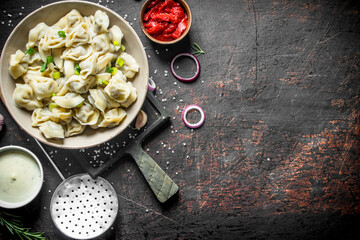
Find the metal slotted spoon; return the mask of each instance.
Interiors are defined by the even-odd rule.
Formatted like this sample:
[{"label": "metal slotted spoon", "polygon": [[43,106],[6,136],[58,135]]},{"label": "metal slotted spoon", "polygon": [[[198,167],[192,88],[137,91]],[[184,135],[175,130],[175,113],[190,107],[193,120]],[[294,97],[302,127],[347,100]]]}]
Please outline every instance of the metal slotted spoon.
[{"label": "metal slotted spoon", "polygon": [[65,179],[64,177],[40,143],[35,139],[37,143],[49,160],[63,181],[56,189],[52,196],[50,204],[50,212],[52,220],[59,231],[66,236],[73,239],[92,239],[97,238],[105,234],[112,226],[117,216],[118,210],[118,199],[115,190],[109,182],[99,176],[94,179],[86,173],[78,174]]}]

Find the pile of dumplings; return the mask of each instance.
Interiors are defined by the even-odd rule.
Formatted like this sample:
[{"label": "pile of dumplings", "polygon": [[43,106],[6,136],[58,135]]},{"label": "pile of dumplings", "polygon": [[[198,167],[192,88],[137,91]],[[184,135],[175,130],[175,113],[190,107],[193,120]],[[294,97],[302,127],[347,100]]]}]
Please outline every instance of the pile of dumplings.
[{"label": "pile of dumplings", "polygon": [[109,18],[105,12],[99,10],[90,16],[83,16],[74,9],[52,26],[40,23],[30,30],[25,54],[21,49],[11,55],[9,71],[12,76],[17,81],[13,96],[14,103],[17,107],[32,111],[32,126],[39,128],[46,138],[54,138],[61,139],[82,133],[87,126],[96,129],[102,127],[110,128],[119,125],[127,114],[125,110],[137,99],[137,91],[131,81],[139,70],[139,66],[134,58],[129,54],[125,52],[125,46],[121,43],[124,35],[119,27],[115,25],[109,28]]}]

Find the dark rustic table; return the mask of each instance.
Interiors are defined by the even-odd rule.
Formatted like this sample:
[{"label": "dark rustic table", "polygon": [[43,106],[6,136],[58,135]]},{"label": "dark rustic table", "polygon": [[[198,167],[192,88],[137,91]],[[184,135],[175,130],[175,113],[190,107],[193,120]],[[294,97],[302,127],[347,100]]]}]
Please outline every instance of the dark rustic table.
[{"label": "dark rustic table", "polygon": [[[193,13],[193,24],[188,37],[178,45],[165,47],[151,43],[141,31],[138,18],[143,1],[127,0],[98,0],[99,4],[105,5],[127,19],[141,38],[148,55],[150,74],[160,88],[156,92],[157,100],[171,114],[171,122],[144,145],[153,158],[179,185],[179,193],[165,204],[160,204],[154,196],[134,161],[130,158],[122,159],[108,171],[101,175],[113,185],[118,195],[119,203],[118,217],[110,238],[115,239],[311,239],[360,239],[360,161],[359,81],[360,77],[360,7],[359,1],[249,1],[229,0],[187,1]],[[27,147],[34,151],[44,164],[45,182],[38,200],[20,212],[26,224],[34,231],[43,231],[49,239],[64,239],[51,221],[49,210],[51,196],[61,179],[32,138],[19,128],[1,102],[0,111],[5,117],[5,127],[0,134],[0,146],[14,144]],[[47,0],[4,0],[0,6],[1,49],[14,27],[29,13],[53,1]],[[191,52],[193,42],[198,43],[206,53],[198,57],[202,68],[200,77],[193,83],[188,84],[177,81],[170,73],[169,62],[179,52]],[[65,150],[44,146],[65,177],[84,172],[79,163]],[[191,131],[181,121],[181,109],[190,104],[198,104],[206,111],[206,122],[201,128]],[[0,239],[12,238],[1,228]],[[183,62],[190,70],[193,65]],[[106,151],[106,144],[98,147]]]}]

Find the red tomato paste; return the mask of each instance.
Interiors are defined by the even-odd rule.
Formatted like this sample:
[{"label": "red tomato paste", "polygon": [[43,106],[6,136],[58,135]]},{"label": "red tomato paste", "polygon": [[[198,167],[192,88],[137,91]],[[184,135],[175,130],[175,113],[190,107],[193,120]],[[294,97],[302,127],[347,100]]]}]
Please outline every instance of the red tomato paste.
[{"label": "red tomato paste", "polygon": [[163,41],[171,41],[176,39],[180,37],[187,27],[187,23],[188,17],[184,9],[181,4],[173,0],[155,0],[150,2],[147,8],[143,18],[144,24],[145,29],[150,35],[156,39]]}]

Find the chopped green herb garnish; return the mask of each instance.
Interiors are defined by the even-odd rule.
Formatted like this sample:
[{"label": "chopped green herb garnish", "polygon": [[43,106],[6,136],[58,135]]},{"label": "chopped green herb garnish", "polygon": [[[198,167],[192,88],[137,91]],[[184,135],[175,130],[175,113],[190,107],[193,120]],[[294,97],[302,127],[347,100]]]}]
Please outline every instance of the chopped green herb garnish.
[{"label": "chopped green herb garnish", "polygon": [[120,50],[124,52],[126,48],[125,47],[124,45],[121,45]]},{"label": "chopped green herb garnish", "polygon": [[61,77],[61,73],[58,71],[54,72],[53,72],[52,76],[54,80],[55,78],[55,80],[60,78]]},{"label": "chopped green herb garnish", "polygon": [[35,52],[36,54],[36,50],[34,48],[30,48],[24,53],[29,55],[32,56]]},{"label": "chopped green herb garnish", "polygon": [[111,67],[107,68],[106,70],[108,73],[112,73],[114,71],[113,68],[109,68]]},{"label": "chopped green herb garnish", "polygon": [[66,36],[65,32],[63,31],[58,31],[58,35],[61,37],[65,38]]},{"label": "chopped green herb garnish", "polygon": [[197,56],[201,56],[200,55],[205,53],[200,47],[197,43],[194,42],[194,46],[192,46],[192,47],[195,52],[193,54]]},{"label": "chopped green herb garnish", "polygon": [[51,102],[49,105],[49,110],[52,112],[53,109],[58,107],[58,106],[55,102]]},{"label": "chopped green herb garnish", "polygon": [[51,56],[47,56],[46,60],[47,64],[52,63],[53,63],[53,57]]},{"label": "chopped green herb garnish", "polygon": [[53,62],[53,57],[51,56],[47,56],[46,58],[46,62],[43,63],[41,67],[40,71],[43,72],[46,70],[48,64]]},{"label": "chopped green herb garnish", "polygon": [[[79,74],[81,70],[81,69],[78,63],[76,63],[75,65],[75,69]],[[78,74],[77,73],[77,75],[78,75]]]},{"label": "chopped green herb garnish", "polygon": [[113,77],[118,71],[119,70],[115,67],[112,67],[113,71],[112,70],[111,74]]},{"label": "chopped green herb garnish", "polygon": [[45,62],[44,62],[41,67],[40,70],[40,72],[44,72],[45,71],[47,67],[47,63]]},{"label": "chopped green herb garnish", "polygon": [[75,71],[75,75],[80,75],[80,72],[79,71]]},{"label": "chopped green herb garnish", "polygon": [[119,46],[119,42],[117,41],[115,41],[113,42],[114,46]]},{"label": "chopped green herb garnish", "polygon": [[103,80],[102,83],[106,85],[107,85],[109,84],[110,83],[105,80]]},{"label": "chopped green herb garnish", "polygon": [[122,67],[124,63],[123,59],[119,57],[116,62],[117,62],[117,64],[121,67]]},{"label": "chopped green herb garnish", "polygon": [[56,96],[57,95],[54,91],[51,95],[52,96]]}]

